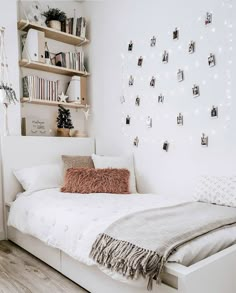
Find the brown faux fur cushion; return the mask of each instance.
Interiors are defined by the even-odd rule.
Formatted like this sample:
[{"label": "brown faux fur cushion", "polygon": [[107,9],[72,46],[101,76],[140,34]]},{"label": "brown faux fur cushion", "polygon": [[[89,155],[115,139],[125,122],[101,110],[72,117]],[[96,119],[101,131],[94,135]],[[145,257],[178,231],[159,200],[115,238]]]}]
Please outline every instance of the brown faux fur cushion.
[{"label": "brown faux fur cushion", "polygon": [[64,185],[61,189],[62,192],[73,193],[107,193],[122,194],[126,194],[130,193],[129,190],[129,182],[130,172],[126,169],[101,169],[79,168],[71,168],[66,171]]}]

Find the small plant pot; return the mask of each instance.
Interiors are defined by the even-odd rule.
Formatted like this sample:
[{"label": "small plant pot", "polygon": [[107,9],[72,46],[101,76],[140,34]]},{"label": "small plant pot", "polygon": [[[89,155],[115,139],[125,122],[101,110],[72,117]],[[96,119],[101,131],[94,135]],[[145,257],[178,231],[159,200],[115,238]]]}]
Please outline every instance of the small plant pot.
[{"label": "small plant pot", "polygon": [[57,136],[60,137],[70,137],[70,129],[64,128],[58,128],[57,131]]},{"label": "small plant pot", "polygon": [[57,20],[52,20],[48,22],[48,26],[53,29],[56,30],[61,31],[61,22]]}]

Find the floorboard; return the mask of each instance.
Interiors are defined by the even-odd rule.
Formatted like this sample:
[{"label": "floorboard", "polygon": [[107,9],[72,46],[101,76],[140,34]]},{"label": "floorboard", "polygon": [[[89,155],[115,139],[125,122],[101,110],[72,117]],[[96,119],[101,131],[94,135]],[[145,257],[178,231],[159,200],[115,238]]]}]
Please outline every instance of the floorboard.
[{"label": "floorboard", "polygon": [[0,293],[65,293],[84,293],[88,291],[83,289],[46,264],[16,245],[9,241],[0,241]]}]

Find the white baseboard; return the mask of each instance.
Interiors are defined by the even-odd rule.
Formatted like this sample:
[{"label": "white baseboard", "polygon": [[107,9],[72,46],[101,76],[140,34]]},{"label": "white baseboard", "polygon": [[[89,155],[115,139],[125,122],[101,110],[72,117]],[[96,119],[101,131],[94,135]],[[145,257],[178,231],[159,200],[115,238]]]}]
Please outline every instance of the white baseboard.
[{"label": "white baseboard", "polygon": [[0,231],[0,241],[3,240],[5,240],[6,239],[4,231]]}]

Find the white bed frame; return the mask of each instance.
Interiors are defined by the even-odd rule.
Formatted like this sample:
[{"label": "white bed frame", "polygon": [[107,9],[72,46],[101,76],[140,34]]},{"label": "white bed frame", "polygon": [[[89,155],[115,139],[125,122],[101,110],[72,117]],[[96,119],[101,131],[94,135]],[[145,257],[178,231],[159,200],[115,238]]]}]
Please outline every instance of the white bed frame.
[{"label": "white bed frame", "polygon": [[[91,155],[95,150],[95,144],[93,139],[89,138],[23,137],[3,137],[1,143],[2,152],[3,190],[5,206],[5,217],[6,221],[10,205],[21,188],[17,181],[13,175],[12,170],[16,168],[31,166],[39,164],[58,162],[62,154],[75,155]],[[164,282],[162,285],[154,285],[152,293],[236,293],[236,244],[189,267],[177,264],[169,264],[165,265]],[[83,264],[75,260],[60,250],[50,247],[36,238],[26,235],[11,227],[5,227],[6,231],[6,238],[12,241],[54,268],[90,292],[95,293],[140,293],[149,292],[144,288],[137,288],[127,284],[116,281],[109,277],[94,266],[90,267]]]}]

